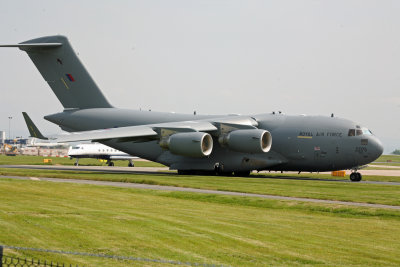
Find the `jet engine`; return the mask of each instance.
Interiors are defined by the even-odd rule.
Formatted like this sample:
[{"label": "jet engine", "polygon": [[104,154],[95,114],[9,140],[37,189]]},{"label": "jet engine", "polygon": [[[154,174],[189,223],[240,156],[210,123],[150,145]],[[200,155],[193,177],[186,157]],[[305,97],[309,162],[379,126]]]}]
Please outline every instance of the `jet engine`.
[{"label": "jet engine", "polygon": [[232,150],[239,152],[248,153],[264,153],[269,151],[271,147],[272,143],[272,137],[269,131],[258,129],[252,129],[248,130],[235,130],[225,135],[219,137],[219,143],[223,146],[227,147]]},{"label": "jet engine", "polygon": [[213,140],[210,134],[201,132],[186,132],[184,133],[176,133],[164,138],[160,140],[160,145],[162,148],[170,150],[171,153],[184,156],[193,157],[203,157],[208,156],[211,154],[213,147]]}]

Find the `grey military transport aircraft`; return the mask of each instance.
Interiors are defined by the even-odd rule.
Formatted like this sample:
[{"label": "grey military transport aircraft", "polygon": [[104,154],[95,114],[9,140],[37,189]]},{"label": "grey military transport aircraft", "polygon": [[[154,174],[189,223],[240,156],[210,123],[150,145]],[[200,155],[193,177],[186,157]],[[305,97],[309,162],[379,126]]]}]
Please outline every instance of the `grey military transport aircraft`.
[{"label": "grey military transport aircraft", "polygon": [[[45,119],[58,125],[70,134],[55,136],[50,139],[62,142],[83,141],[88,140],[99,142],[126,153],[166,165],[180,174],[193,174],[197,173],[248,176],[252,170],[293,171],[315,172],[351,169],[350,180],[361,181],[360,167],[373,161],[381,155],[383,150],[382,144],[371,131],[352,121],[332,116],[291,116],[273,112],[262,114],[245,116],[239,115],[208,115],[182,114],[114,108],[106,99],[78,58],[65,36],[47,36],[12,45],[2,45],[2,47],[16,47],[26,52],[64,107],[63,112],[47,115]],[[28,127],[32,136],[45,138],[29,118]]]}]

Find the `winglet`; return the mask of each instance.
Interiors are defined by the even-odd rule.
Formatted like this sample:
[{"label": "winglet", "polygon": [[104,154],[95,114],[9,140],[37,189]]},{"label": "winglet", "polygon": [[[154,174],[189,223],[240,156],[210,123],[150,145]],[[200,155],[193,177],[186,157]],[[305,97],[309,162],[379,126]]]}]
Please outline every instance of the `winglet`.
[{"label": "winglet", "polygon": [[30,136],[33,137],[44,140],[48,140],[48,138],[42,135],[38,128],[36,126],[26,112],[22,112],[24,118],[27,125],[28,129],[30,133]]}]

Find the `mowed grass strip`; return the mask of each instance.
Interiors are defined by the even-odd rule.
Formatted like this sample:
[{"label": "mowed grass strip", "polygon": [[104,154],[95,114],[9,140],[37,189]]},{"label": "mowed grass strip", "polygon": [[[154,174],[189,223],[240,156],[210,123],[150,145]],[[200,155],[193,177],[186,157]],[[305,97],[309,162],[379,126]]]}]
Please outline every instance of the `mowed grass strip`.
[{"label": "mowed grass strip", "polygon": [[388,161],[400,163],[400,155],[382,155],[376,160],[374,161],[377,162],[386,162]]},{"label": "mowed grass strip", "polygon": [[[67,165],[71,166],[75,164],[75,159],[71,159],[67,157],[54,157],[32,156],[27,156],[23,155],[11,156],[0,155],[0,165]],[[107,166],[106,162],[102,162],[97,159],[84,158],[79,160],[79,165],[86,166]],[[155,162],[139,160],[133,160],[136,167],[166,167],[163,165]],[[124,167],[128,166],[128,160],[116,160],[112,162],[114,162],[115,166]],[[43,159],[51,159],[53,163],[44,163]]]},{"label": "mowed grass strip", "polygon": [[[376,164],[375,162],[370,164],[374,165],[378,165],[383,167],[385,166],[389,166],[400,167],[400,163],[396,163],[392,162],[384,163],[377,162]],[[389,168],[392,169],[393,171],[393,168]]]},{"label": "mowed grass strip", "polygon": [[378,165],[383,167],[368,167],[364,169],[367,170],[386,170],[395,171],[399,171],[400,174],[400,165],[399,163],[398,168],[392,168],[393,165],[389,165],[383,164],[385,165],[380,164],[382,165]]},{"label": "mowed grass strip", "polygon": [[[264,178],[271,178],[294,179],[292,180],[299,179],[308,179],[313,180],[317,179],[321,180],[338,180],[349,181],[349,174],[344,177],[336,176],[332,176],[331,174],[317,173],[303,173],[299,174],[291,172],[289,173],[271,172],[269,173],[254,173],[250,176]],[[390,182],[400,182],[400,176],[391,176],[369,175],[362,175],[362,181],[369,181]],[[396,171],[396,169],[391,169],[382,167],[386,170]],[[362,170],[359,171],[362,173]],[[368,169],[370,168],[365,168]]]},{"label": "mowed grass strip", "polygon": [[99,173],[64,171],[42,170],[10,169],[0,169],[0,175],[10,175],[36,177],[48,177],[72,179],[80,179],[121,182],[174,186],[227,191],[285,196],[345,201],[392,205],[400,205],[400,185],[394,185],[366,184],[345,182],[336,182],[312,180],[279,179],[259,178],[255,176],[249,178],[233,177],[211,176],[192,176],[169,174],[121,174]]},{"label": "mowed grass strip", "polygon": [[[306,265],[347,266],[400,266],[400,239],[400,212],[393,211],[291,202],[249,198],[175,192],[164,192],[84,185],[62,184],[43,182],[2,180],[0,184],[0,243],[11,245],[133,256],[137,257],[238,266],[302,266]],[[17,252],[6,250],[7,253],[90,266],[129,266],[129,262],[68,255],[67,256],[28,252]],[[137,263],[138,265],[159,265],[150,263]]]}]

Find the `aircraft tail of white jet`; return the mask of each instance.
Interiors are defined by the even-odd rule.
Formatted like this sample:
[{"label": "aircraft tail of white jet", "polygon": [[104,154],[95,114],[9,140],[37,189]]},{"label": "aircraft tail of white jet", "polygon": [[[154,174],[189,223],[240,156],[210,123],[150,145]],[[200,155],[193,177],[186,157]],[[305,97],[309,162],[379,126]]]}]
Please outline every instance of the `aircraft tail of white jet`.
[{"label": "aircraft tail of white jet", "polygon": [[26,52],[29,56],[43,77],[49,85],[65,109],[108,108],[112,107],[102,93],[81,62],[75,53],[66,37],[58,35],[59,36],[50,36],[38,38],[12,45],[1,45],[0,47],[17,47]]}]

